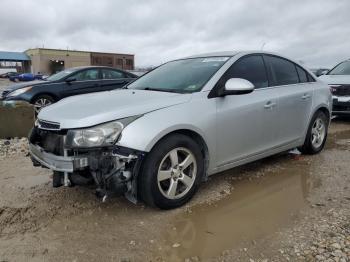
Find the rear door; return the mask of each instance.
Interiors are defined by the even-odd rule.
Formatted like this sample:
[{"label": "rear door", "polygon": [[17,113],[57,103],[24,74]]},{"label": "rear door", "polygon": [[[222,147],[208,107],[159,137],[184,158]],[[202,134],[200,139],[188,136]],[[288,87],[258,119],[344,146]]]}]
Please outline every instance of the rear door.
[{"label": "rear door", "polygon": [[101,77],[100,76],[100,72],[98,68],[88,68],[90,69],[85,69],[77,72],[68,78],[74,80],[72,81],[66,81],[65,84],[64,92],[63,92],[65,97],[68,96],[76,95],[94,92],[101,91],[100,88]]},{"label": "rear door", "polygon": [[277,56],[267,55],[263,55],[268,69],[269,77],[271,80],[271,84],[278,92],[279,96],[278,117],[275,119],[279,126],[279,131],[276,137],[276,142],[281,145],[292,143],[300,139],[303,135],[308,125],[309,117],[311,112],[313,91],[311,82],[313,79],[303,68],[288,60]]},{"label": "rear door", "polygon": [[129,78],[127,74],[121,71],[106,68],[102,68],[101,71],[102,78],[101,85],[101,90],[111,90],[120,88],[131,81],[132,81],[132,78]]},{"label": "rear door", "polygon": [[215,98],[217,103],[217,160],[218,166],[222,166],[245,159],[264,152],[275,145],[275,137],[278,131],[278,126],[275,120],[277,116],[276,111],[278,107],[278,94],[272,89],[268,88],[268,79],[266,70],[262,56],[258,54],[245,56],[241,58],[232,65],[219,81],[216,85],[223,86],[229,78],[242,78],[248,80],[254,84],[255,89],[252,93],[241,95],[230,95]]}]

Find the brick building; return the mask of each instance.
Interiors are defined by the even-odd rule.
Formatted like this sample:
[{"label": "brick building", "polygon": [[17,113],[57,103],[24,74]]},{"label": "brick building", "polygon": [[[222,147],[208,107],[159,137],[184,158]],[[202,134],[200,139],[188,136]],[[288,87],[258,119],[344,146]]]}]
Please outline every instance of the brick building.
[{"label": "brick building", "polygon": [[70,50],[39,48],[25,50],[25,54],[31,59],[31,72],[33,73],[52,74],[65,69],[73,67],[94,65],[99,66],[108,66],[125,70],[134,70],[134,55],[132,54],[105,53],[99,52],[93,52]]}]

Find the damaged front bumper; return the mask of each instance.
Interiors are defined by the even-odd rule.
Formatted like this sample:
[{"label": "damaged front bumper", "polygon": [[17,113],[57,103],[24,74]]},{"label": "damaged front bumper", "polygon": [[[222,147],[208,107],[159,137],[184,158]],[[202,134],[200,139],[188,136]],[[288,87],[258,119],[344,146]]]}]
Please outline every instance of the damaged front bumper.
[{"label": "damaged front bumper", "polygon": [[88,166],[88,158],[86,157],[72,156],[74,157],[66,156],[58,156],[51,153],[46,152],[40,146],[29,143],[29,151],[32,158],[36,161],[40,163],[40,165],[44,166],[54,171],[63,172],[74,172],[74,171]]},{"label": "damaged front bumper", "polygon": [[107,196],[124,194],[130,201],[136,203],[137,199],[137,178],[142,161],[145,155],[144,152],[118,146],[81,149],[65,148],[64,143],[66,134],[62,133],[34,128],[29,137],[29,150],[34,166],[41,166],[55,171],[53,176],[58,175],[63,179],[61,185],[84,185],[91,184],[96,186],[96,195],[105,200]]}]

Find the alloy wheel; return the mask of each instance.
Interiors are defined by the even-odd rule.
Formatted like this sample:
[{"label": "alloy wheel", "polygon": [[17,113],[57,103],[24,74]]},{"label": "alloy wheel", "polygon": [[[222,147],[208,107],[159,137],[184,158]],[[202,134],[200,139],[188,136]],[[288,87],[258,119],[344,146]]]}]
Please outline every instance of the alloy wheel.
[{"label": "alloy wheel", "polygon": [[40,113],[39,112],[42,108],[47,106],[53,103],[48,99],[44,98],[39,98],[34,104],[34,108],[36,113]]},{"label": "alloy wheel", "polygon": [[190,191],[194,184],[196,178],[197,172],[197,163],[193,153],[186,148],[180,147],[172,150],[165,155],[161,162],[158,170],[157,177],[158,187],[163,196],[169,199],[178,199],[186,195]]},{"label": "alloy wheel", "polygon": [[326,127],[324,122],[321,118],[317,118],[314,123],[312,127],[311,134],[311,142],[313,147],[315,148],[319,148],[322,144],[325,138],[326,134]]}]

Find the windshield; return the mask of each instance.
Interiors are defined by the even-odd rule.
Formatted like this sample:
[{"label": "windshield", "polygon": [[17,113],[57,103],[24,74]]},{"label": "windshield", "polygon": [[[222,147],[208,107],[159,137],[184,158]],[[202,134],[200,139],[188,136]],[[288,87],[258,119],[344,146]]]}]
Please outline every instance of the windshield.
[{"label": "windshield", "polygon": [[62,79],[65,78],[65,77],[75,71],[71,69],[67,69],[67,70],[62,71],[52,75],[46,78],[45,79],[45,80],[52,81],[57,81]]},{"label": "windshield", "polygon": [[346,61],[341,63],[332,69],[328,74],[329,75],[350,75],[350,61]]},{"label": "windshield", "polygon": [[126,88],[133,89],[138,89],[182,93],[190,93],[200,91],[202,88],[212,76],[230,57],[207,57],[205,58],[197,58],[178,60],[167,63],[157,68],[133,82]]}]

